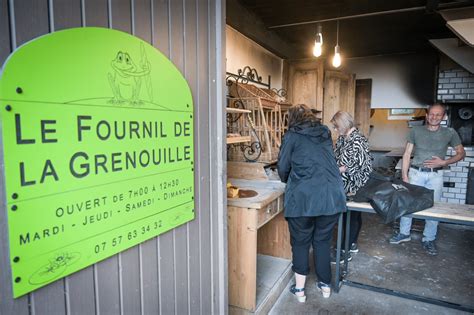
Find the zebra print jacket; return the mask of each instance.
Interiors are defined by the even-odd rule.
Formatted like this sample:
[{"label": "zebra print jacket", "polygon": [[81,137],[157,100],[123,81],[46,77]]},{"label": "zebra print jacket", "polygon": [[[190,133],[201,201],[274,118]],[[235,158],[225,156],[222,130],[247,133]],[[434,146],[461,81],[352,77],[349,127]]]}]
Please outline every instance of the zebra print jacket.
[{"label": "zebra print jacket", "polygon": [[369,149],[369,143],[366,137],[356,128],[351,134],[346,137],[342,136],[338,137],[335,147],[335,155],[338,166],[346,166],[347,170],[341,174],[346,194],[355,194],[361,186],[362,187],[368,181],[370,173],[372,172],[372,158]]}]

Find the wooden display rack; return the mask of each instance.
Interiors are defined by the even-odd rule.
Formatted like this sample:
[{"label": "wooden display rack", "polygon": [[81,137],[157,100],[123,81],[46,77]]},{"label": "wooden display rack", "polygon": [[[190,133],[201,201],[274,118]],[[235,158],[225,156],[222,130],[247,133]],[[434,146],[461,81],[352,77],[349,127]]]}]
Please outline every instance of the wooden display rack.
[{"label": "wooden display rack", "polygon": [[[243,135],[239,133],[237,136],[232,134],[232,133],[227,132],[227,136],[226,141],[227,144],[233,144],[249,142],[251,141],[251,138],[250,133],[248,129],[241,129],[248,134],[244,135]],[[245,115],[246,115],[252,112],[250,110],[235,108],[227,107],[226,110],[227,114],[237,114],[241,116],[236,120],[241,120],[238,124],[243,124],[245,120]]]},{"label": "wooden display rack", "polygon": [[[255,69],[245,67],[244,70],[239,70],[239,75],[229,75],[227,82],[229,89],[228,103],[226,107],[244,109],[250,111],[244,119],[238,119],[231,121],[230,126],[228,121],[228,128],[239,130],[243,134],[251,136],[251,141],[250,150],[257,151],[252,158],[244,149],[236,146],[229,148],[228,153],[228,160],[233,161],[248,161],[271,162],[277,159],[282,138],[287,125],[287,112],[291,105],[285,101],[278,93],[270,88],[270,83],[266,84],[262,82]],[[249,83],[249,82],[263,86],[262,88]],[[256,77],[259,80],[251,80]],[[284,95],[283,91],[279,92]]]}]

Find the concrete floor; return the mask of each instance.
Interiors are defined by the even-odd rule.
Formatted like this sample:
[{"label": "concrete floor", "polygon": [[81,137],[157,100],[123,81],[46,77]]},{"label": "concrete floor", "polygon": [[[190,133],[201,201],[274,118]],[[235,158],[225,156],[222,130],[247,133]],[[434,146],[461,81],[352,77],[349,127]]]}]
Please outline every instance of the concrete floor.
[{"label": "concrete floor", "polygon": [[[360,252],[354,255],[354,259],[349,264],[349,280],[371,285],[405,292],[474,307],[474,228],[445,224],[439,224],[437,243],[439,255],[433,257],[425,253],[421,246],[422,229],[423,225],[422,221],[414,223],[411,242],[391,246],[387,241],[394,231],[393,225],[384,225],[375,214],[363,214],[364,223],[359,239]],[[431,314],[467,314],[461,311],[360,289],[347,286],[343,286],[338,294],[333,293],[329,299],[323,299],[315,287],[315,277],[313,269],[306,283],[307,303],[299,303],[288,290],[294,280],[292,279],[271,310],[269,314]]]}]

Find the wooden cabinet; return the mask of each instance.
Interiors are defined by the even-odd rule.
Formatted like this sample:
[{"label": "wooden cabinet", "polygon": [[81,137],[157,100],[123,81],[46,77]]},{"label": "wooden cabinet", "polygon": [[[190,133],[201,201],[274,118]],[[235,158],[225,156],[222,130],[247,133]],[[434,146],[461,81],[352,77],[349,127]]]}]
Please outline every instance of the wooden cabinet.
[{"label": "wooden cabinet", "polygon": [[267,313],[286,285],[291,275],[291,250],[289,234],[287,223],[283,215],[283,203],[284,183],[273,181],[230,179],[231,184],[240,188],[255,190],[259,194],[251,198],[228,199],[228,256],[229,304],[239,310],[230,313],[244,313],[248,312]]},{"label": "wooden cabinet", "polygon": [[[354,117],[355,89],[355,74],[348,74],[337,71],[325,71],[324,86],[324,97],[323,104],[324,102],[323,115],[323,123],[329,127],[332,127],[330,122],[335,113],[340,110],[346,111]],[[337,135],[333,131],[332,135],[334,141]]]},{"label": "wooden cabinet", "polygon": [[305,104],[311,108],[321,111],[323,110],[323,79],[324,69],[323,62],[318,60],[302,60],[300,61],[290,61],[287,63],[288,79],[287,85],[288,95],[290,102],[295,105],[298,104]]},{"label": "wooden cabinet", "polygon": [[356,126],[368,139],[369,135],[370,124],[371,102],[371,95],[372,79],[360,79],[356,81],[355,98],[355,114],[354,118],[356,123]]},{"label": "wooden cabinet", "polygon": [[[372,79],[359,80],[355,80],[355,74],[348,74],[337,71],[326,71],[324,82],[324,98],[323,123],[330,126],[330,121],[335,113],[340,110],[350,113],[354,118],[356,127],[366,136],[369,136],[370,109],[371,107],[371,87]],[[333,138],[335,137],[335,133],[333,133]]]},{"label": "wooden cabinet", "polygon": [[309,106],[314,105],[312,106],[317,107],[318,102],[317,101],[317,70],[300,70],[294,72],[292,90],[294,93],[292,97],[292,102],[295,104],[308,104]]},{"label": "wooden cabinet", "polygon": [[[335,113],[340,110],[348,111],[353,117],[355,114],[355,75],[333,70],[328,70],[324,71],[324,62],[321,60],[294,60],[285,62],[285,70],[287,81],[285,82],[288,92],[288,97],[293,104],[305,104],[312,108],[322,112],[322,123],[330,127],[330,121]],[[369,123],[364,121],[361,126],[365,129],[365,123]]]}]

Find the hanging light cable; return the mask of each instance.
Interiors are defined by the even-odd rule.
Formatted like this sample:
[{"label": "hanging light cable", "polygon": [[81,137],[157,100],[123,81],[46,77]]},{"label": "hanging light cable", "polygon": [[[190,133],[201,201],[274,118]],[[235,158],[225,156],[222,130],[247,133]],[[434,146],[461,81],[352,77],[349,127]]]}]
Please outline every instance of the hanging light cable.
[{"label": "hanging light cable", "polygon": [[320,24],[318,24],[317,28],[317,32],[314,46],[313,50],[313,54],[316,58],[317,57],[321,56],[322,52],[323,37],[322,36],[322,25]]},{"label": "hanging light cable", "polygon": [[338,44],[339,26],[339,19],[337,22],[337,34],[336,32],[337,39],[335,49],[335,53],[332,61],[332,65],[336,68],[337,68],[341,65],[341,61],[340,48]]}]

